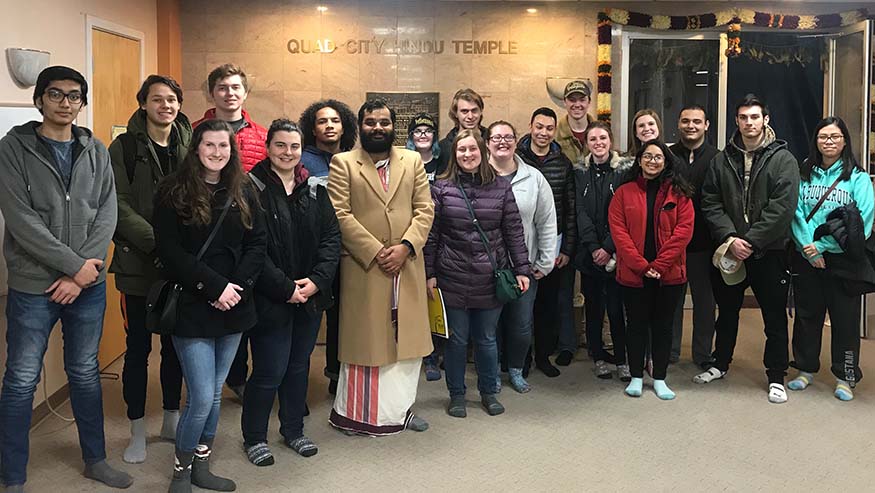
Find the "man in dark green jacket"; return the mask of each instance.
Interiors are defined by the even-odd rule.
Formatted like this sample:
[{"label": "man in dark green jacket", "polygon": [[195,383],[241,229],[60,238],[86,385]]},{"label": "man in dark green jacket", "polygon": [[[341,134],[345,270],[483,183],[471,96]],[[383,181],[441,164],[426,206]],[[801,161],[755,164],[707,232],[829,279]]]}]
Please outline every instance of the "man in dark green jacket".
[{"label": "man in dark green jacket", "polygon": [[47,67],[39,74],[32,98],[43,119],[14,127],[0,142],[0,209],[5,220],[4,253],[9,273],[7,307],[7,356],[0,400],[0,478],[7,492],[22,492],[26,481],[33,399],[50,336],[56,323],[60,320],[64,343],[64,365],[85,468],[83,475],[116,488],[127,488],[134,482],[130,475],[110,467],[106,461],[103,408],[98,358],[106,301],[104,261],[117,220],[116,196],[109,156],[103,144],[87,129],[72,124],[87,103],[88,85],[81,73],[66,66]]},{"label": "man in dark green jacket", "polygon": [[[118,222],[114,237],[115,248],[110,270],[115,276],[116,286],[121,293],[121,305],[126,331],[126,350],[122,375],[123,393],[131,426],[131,440],[123,455],[125,463],[142,463],[146,457],[146,443],[144,418],[147,382],[147,363],[153,337],[145,325],[146,299],[150,286],[159,276],[152,223],[153,202],[159,181],[176,170],[186,156],[192,135],[192,129],[188,119],[180,110],[184,94],[177,82],[168,76],[150,75],[137,93],[138,108],[129,119],[126,133],[119,136],[109,147],[118,198]],[[162,335],[160,376],[163,395],[164,419],[160,436],[172,440],[175,436],[181,395],[182,371],[169,335]]]},{"label": "man in dark green jacket", "polygon": [[747,95],[736,107],[737,130],[724,150],[713,159],[703,185],[701,208],[716,245],[727,244],[727,258],[742,262],[747,275],[744,279],[734,278],[714,269],[711,283],[719,310],[716,326],[716,340],[713,367],[695,377],[694,383],[707,383],[723,377],[729,368],[737,338],[739,315],[747,286],[751,287],[759,304],[765,326],[766,342],[764,358],[769,385],[769,401],[775,403],[786,402],[787,396],[783,383],[789,363],[787,317],[785,309],[790,279],[786,263],[786,247],[797,202],[800,177],[798,163],[788,149],[785,141],[777,140],[770,126],[768,108],[755,95]]}]

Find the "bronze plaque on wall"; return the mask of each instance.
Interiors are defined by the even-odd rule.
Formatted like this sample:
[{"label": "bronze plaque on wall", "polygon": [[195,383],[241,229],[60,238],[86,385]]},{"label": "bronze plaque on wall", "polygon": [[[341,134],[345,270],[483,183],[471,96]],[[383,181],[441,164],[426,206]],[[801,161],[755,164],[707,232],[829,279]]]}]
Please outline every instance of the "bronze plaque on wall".
[{"label": "bronze plaque on wall", "polygon": [[[366,92],[366,99],[383,99],[396,113],[395,131],[396,131],[395,145],[403,147],[406,143],[407,137],[407,127],[413,116],[423,112],[427,113],[434,117],[440,129],[439,100],[439,92]],[[439,140],[440,136],[436,135],[435,138]]]}]

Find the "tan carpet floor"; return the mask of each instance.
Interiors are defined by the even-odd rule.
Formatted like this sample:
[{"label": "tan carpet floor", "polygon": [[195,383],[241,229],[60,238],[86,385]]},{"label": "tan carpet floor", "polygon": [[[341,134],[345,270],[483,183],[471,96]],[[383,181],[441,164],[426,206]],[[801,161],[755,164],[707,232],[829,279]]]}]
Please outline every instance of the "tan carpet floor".
[{"label": "tan carpet floor", "polygon": [[[240,405],[225,398],[214,456],[214,470],[237,481],[239,492],[292,491],[488,491],[733,491],[852,492],[875,491],[875,341],[863,341],[863,371],[868,377],[857,386],[855,400],[846,404],[832,397],[834,380],[827,370],[821,370],[814,384],[803,393],[792,392],[788,404],[768,404],[761,360],[763,343],[759,313],[744,309],[736,358],[726,379],[702,387],[690,381],[696,370],[689,360],[689,333],[685,334],[683,361],[669,368],[668,382],[679,395],[674,402],[660,402],[645,381],[645,395],[639,399],[624,397],[619,380],[596,380],[583,350],[559,378],[549,379],[534,371],[529,381],[535,390],[523,396],[506,387],[499,397],[508,410],[503,416],[489,417],[479,405],[473,367],[468,367],[469,414],[467,419],[450,418],[444,411],[447,399],[444,381],[426,383],[423,376],[415,411],[430,421],[431,429],[424,433],[405,432],[397,436],[384,438],[346,437],[326,424],[331,405],[322,371],[324,350],[319,346],[313,356],[306,433],[319,445],[319,455],[302,459],[280,443],[276,420],[272,421],[270,435],[277,465],[260,469],[250,465],[241,449]],[[135,483],[129,491],[156,493],[166,491],[172,467],[173,443],[158,439],[161,415],[156,357],[152,359],[148,415],[150,437],[147,462],[139,465],[124,464],[120,458],[129,435],[119,381],[104,380],[107,450],[110,462],[135,476]],[[28,492],[92,492],[108,490],[83,477],[75,427],[51,416],[32,431]],[[829,337],[826,331],[822,361],[828,366]],[[121,372],[118,361],[108,371]],[[59,410],[69,416],[69,404]]]}]

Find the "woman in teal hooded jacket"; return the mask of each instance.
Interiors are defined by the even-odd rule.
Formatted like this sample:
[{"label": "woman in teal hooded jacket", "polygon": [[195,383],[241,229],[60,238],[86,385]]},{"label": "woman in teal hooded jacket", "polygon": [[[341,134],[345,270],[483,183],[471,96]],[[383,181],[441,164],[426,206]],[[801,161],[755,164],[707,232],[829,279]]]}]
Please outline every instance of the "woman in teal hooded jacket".
[{"label": "woman in teal hooded jacket", "polygon": [[823,254],[844,254],[843,250],[833,236],[828,235],[814,241],[814,232],[832,210],[854,202],[861,214],[867,238],[871,234],[875,212],[875,195],[870,177],[853,156],[850,135],[845,123],[839,117],[827,117],[818,123],[811,141],[809,157],[802,163],[799,199],[792,225],[792,235],[795,247],[791,262],[794,275],[794,288],[797,314],[794,320],[793,339],[792,344],[794,359],[791,365],[799,370],[798,376],[787,384],[791,390],[804,390],[813,380],[813,374],[818,371],[822,332],[825,316],[829,312],[831,327],[831,369],[837,380],[834,395],[843,402],[853,399],[852,387],[863,377],[859,367],[860,338],[859,325],[861,305],[859,297],[846,294],[840,279],[832,275]]}]

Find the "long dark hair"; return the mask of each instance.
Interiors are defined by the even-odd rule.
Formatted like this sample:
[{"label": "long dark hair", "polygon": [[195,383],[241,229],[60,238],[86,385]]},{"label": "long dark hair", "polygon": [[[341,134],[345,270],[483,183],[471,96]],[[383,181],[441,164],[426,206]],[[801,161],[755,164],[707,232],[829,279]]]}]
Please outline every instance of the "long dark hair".
[{"label": "long dark hair", "polygon": [[327,107],[334,109],[340,116],[343,132],[340,139],[340,149],[342,153],[351,150],[355,145],[358,134],[358,127],[356,117],[348,105],[334,99],[327,99],[318,101],[313,103],[303,111],[299,118],[298,125],[301,131],[304,146],[315,146],[316,142],[314,132],[316,120],[316,113],[320,110]]},{"label": "long dark hair", "polygon": [[659,134],[657,138],[659,140],[664,140],[662,121],[658,113],[654,110],[646,107],[645,109],[639,110],[634,116],[631,122],[628,143],[628,155],[633,156],[631,155],[637,156],[645,144],[638,139],[636,129],[637,121],[644,116],[650,116],[654,118]]},{"label": "long dark hair", "polygon": [[234,131],[227,123],[221,120],[213,119],[203,122],[195,128],[189,150],[178,171],[162,182],[158,193],[161,201],[172,206],[185,225],[194,226],[208,226],[212,220],[211,202],[212,194],[204,179],[204,169],[197,152],[199,146],[205,133],[211,131],[227,132],[230,145],[230,159],[220,173],[220,183],[227,189],[229,194],[238,205],[243,225],[246,229],[252,229],[252,206],[244,196],[244,188],[249,182],[246,178],[241,166]]},{"label": "long dark hair", "polygon": [[810,181],[811,177],[811,171],[815,166],[820,167],[823,163],[823,157],[817,145],[817,138],[820,130],[829,125],[836,125],[842,133],[844,145],[840,158],[842,161],[842,173],[840,177],[841,180],[849,180],[855,168],[865,172],[865,170],[858,162],[854,156],[852,149],[851,137],[848,129],[844,121],[840,117],[830,116],[819,121],[814,130],[810,143],[808,156],[802,163],[800,167],[800,175],[802,180],[806,181]]},{"label": "long dark hair", "polygon": [[641,164],[641,160],[646,149],[650,146],[656,146],[662,151],[665,158],[665,165],[663,170],[658,179],[660,181],[668,181],[676,192],[687,197],[692,197],[694,193],[693,188],[678,170],[679,164],[675,155],[671,152],[666,144],[659,139],[654,139],[643,143],[636,154],[634,163],[628,172],[626,179],[629,181],[636,179],[642,173]]},{"label": "long dark hair", "polygon": [[478,171],[482,186],[495,181],[495,173],[492,167],[489,163],[489,154],[488,149],[483,139],[479,129],[474,129],[464,129],[459,131],[456,136],[450,149],[450,154],[447,168],[443,174],[437,177],[441,179],[447,179],[454,182],[458,182],[458,177],[461,171],[457,161],[456,150],[460,141],[469,137],[474,137],[481,154],[481,162]]}]

